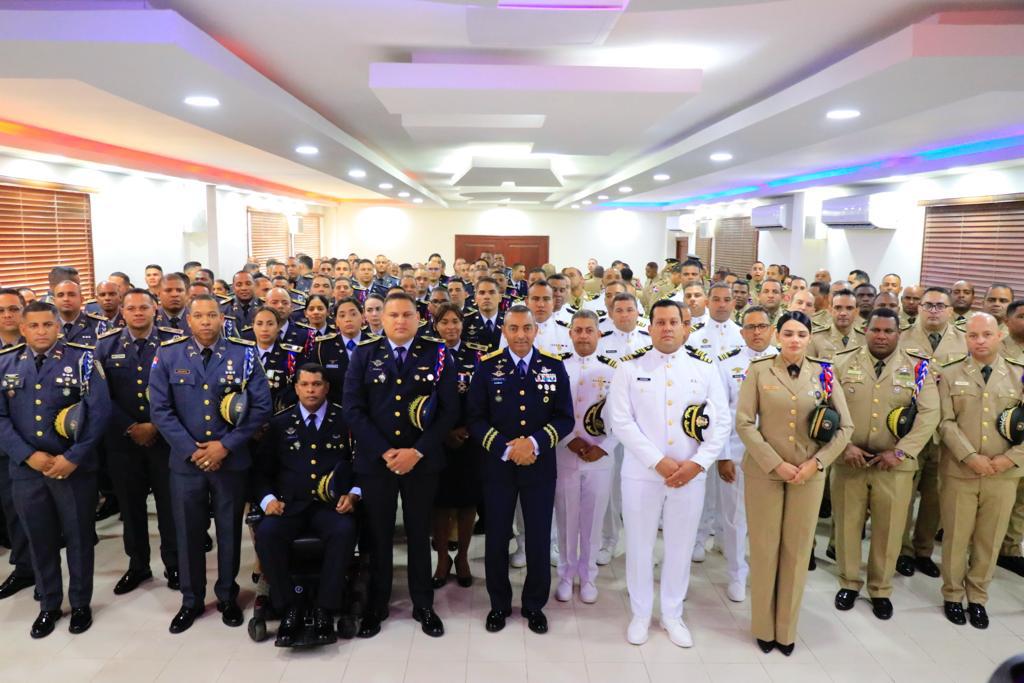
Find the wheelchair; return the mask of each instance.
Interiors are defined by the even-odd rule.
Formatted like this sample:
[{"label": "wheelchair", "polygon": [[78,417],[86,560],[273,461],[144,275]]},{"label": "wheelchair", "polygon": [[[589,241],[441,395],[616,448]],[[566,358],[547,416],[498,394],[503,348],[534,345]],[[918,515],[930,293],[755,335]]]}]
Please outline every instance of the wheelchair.
[{"label": "wheelchair", "polygon": [[[289,559],[290,574],[296,595],[301,617],[300,627],[294,642],[291,647],[295,649],[307,649],[331,643],[318,640],[314,634],[312,615],[324,552],[324,543],[316,536],[300,536],[292,542]],[[363,558],[356,551],[348,568],[341,611],[333,616],[338,619],[337,636],[343,639],[352,639],[356,635],[360,619],[367,601],[369,577]],[[258,595],[255,600],[253,614],[247,625],[249,637],[255,642],[263,642],[269,638],[268,621],[278,621],[284,616],[274,609],[269,595]],[[253,505],[245,520],[253,534],[265,516],[259,505]],[[253,572],[253,583],[258,583],[260,579],[259,573]]]}]

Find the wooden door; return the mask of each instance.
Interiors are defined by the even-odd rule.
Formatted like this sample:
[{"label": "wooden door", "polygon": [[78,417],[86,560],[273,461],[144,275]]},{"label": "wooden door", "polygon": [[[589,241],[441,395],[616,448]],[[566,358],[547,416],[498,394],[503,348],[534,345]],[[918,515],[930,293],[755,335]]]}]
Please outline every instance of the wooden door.
[{"label": "wooden door", "polygon": [[677,237],[676,244],[676,257],[681,262],[685,261],[690,253],[696,254],[700,259],[705,271],[705,275],[710,275],[712,266],[711,260],[712,254],[712,242],[713,238],[703,238],[687,236],[683,237]]},{"label": "wooden door", "polygon": [[476,235],[455,235],[455,258],[464,258],[471,262],[479,257],[482,252],[499,253],[504,255],[506,264],[510,266],[514,263],[524,263],[528,269],[540,266],[549,261],[549,236],[498,236]]}]

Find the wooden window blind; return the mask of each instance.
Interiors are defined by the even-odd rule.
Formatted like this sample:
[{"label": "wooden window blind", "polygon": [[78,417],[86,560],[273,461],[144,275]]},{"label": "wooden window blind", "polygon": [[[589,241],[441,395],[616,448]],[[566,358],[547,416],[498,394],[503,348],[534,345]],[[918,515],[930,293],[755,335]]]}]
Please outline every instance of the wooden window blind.
[{"label": "wooden window blind", "polygon": [[293,236],[293,253],[297,254],[301,253],[310,256],[315,260],[321,256],[321,217],[318,215],[301,215],[301,232]]},{"label": "wooden window blind", "polygon": [[930,206],[926,208],[922,258],[921,281],[923,285],[949,287],[959,279],[969,280],[975,287],[977,295],[976,301],[980,302],[988,286],[993,282],[1003,282],[1011,286],[1018,297],[1024,292],[1024,270],[1020,267],[1024,260],[1024,201],[941,206]]},{"label": "wooden window blind", "polygon": [[714,270],[727,269],[741,277],[745,277],[748,273],[753,262],[757,260],[758,238],[757,231],[753,228],[749,217],[731,217],[720,219],[717,224],[714,237],[715,247]]},{"label": "wooden window blind", "polygon": [[48,274],[53,265],[68,265],[78,269],[84,296],[91,297],[95,278],[92,242],[90,196],[83,193],[0,184],[0,283],[6,287],[29,286],[40,295],[48,291]]},{"label": "wooden window blind", "polygon": [[249,255],[258,261],[261,267],[265,267],[267,259],[272,258],[282,260],[291,254],[290,248],[290,237],[286,218],[283,214],[257,211],[249,209],[248,213],[249,235]]}]

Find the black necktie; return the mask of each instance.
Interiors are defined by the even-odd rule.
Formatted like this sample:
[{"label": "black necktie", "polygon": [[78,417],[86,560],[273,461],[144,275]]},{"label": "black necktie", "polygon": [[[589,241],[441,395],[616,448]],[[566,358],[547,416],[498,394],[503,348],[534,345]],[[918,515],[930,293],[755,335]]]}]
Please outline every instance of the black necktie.
[{"label": "black necktie", "polygon": [[260,359],[261,365],[265,367],[267,359],[268,354],[269,356],[269,351],[260,351]]},{"label": "black necktie", "polygon": [[209,362],[212,355],[212,349],[207,347],[202,349],[201,353],[203,360],[203,365],[205,369]]},{"label": "black necktie", "polygon": [[494,327],[493,323],[490,319],[485,322],[485,328],[488,334],[493,333]]},{"label": "black necktie", "polygon": [[877,360],[874,365],[875,373],[877,379],[881,374],[885,366],[885,360]]},{"label": "black necktie", "polygon": [[148,340],[146,339],[137,339],[134,343],[136,348],[136,352],[138,356],[142,356],[143,352],[144,352],[144,348]]},{"label": "black necktie", "polygon": [[942,334],[936,332],[928,334],[928,338],[931,345],[932,350],[935,351],[940,343],[942,338]]},{"label": "black necktie", "polygon": [[519,360],[517,364],[517,371],[520,378],[525,378],[527,375],[527,366],[525,360]]},{"label": "black necktie", "polygon": [[312,431],[316,431],[317,427],[316,414],[314,413],[310,413],[307,419],[307,427]]},{"label": "black necktie", "polygon": [[73,325],[72,323],[66,323],[63,326],[64,334],[65,338],[70,336]]},{"label": "black necktie", "polygon": [[180,317],[170,317],[169,320],[170,326],[177,329],[180,329]]},{"label": "black necktie", "polygon": [[848,345],[850,337],[848,335],[844,335],[842,338],[842,343],[844,348]]},{"label": "black necktie", "polygon": [[796,364],[792,364],[787,367],[787,370],[791,378],[796,379],[800,373],[800,366]]},{"label": "black necktie", "polygon": [[981,368],[981,373],[984,379],[985,383],[988,381],[992,372],[992,368],[988,365],[986,365]]},{"label": "black necktie", "polygon": [[399,372],[401,372],[404,366],[406,350],[405,347],[400,346],[395,348],[396,366]]},{"label": "black necktie", "polygon": [[37,354],[34,359],[37,372],[39,372],[42,366],[46,359],[46,354]]}]

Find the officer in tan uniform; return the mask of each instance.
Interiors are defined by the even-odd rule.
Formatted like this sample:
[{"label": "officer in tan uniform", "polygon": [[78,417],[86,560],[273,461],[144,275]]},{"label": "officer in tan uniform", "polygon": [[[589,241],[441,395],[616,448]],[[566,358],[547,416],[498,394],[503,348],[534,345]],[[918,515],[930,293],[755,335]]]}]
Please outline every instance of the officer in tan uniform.
[{"label": "officer in tan uniform", "polygon": [[826,360],[831,360],[837,352],[860,346],[863,342],[863,335],[854,329],[854,323],[857,313],[857,304],[856,299],[852,291],[844,288],[832,293],[831,324],[826,327],[815,327],[808,349],[808,355]]},{"label": "officer in tan uniform", "polygon": [[[750,363],[737,403],[736,430],[746,449],[742,465],[745,478],[745,495],[750,543],[752,631],[765,654],[776,647],[786,656],[794,649],[798,617],[818,513],[826,480],[824,469],[845,449],[853,429],[842,390],[832,379],[830,363],[804,356],[810,337],[811,320],[801,312],[782,314],[776,327],[781,349],[779,355]],[[826,417],[818,408],[829,399],[833,408]],[[814,432],[821,441],[812,437],[812,426],[830,428]]]},{"label": "officer in tan uniform", "polygon": [[892,617],[892,579],[900,549],[913,487],[913,474],[917,467],[917,456],[933,435],[940,419],[938,394],[927,357],[911,355],[899,348],[899,320],[897,312],[887,309],[877,309],[870,314],[864,347],[839,353],[837,357],[836,378],[842,387],[854,426],[853,436],[843,455],[832,467],[831,488],[840,589],[835,598],[836,608],[844,612],[852,608],[864,583],[860,577],[862,530],[870,507],[872,528],[867,570],[867,587],[874,615],[883,620]]},{"label": "officer in tan uniform", "polygon": [[1018,481],[1024,471],[1024,411],[1019,406],[1024,397],[1024,364],[999,356],[1001,334],[996,319],[989,314],[977,313],[966,323],[968,355],[943,366],[939,387],[943,414],[939,429],[942,438],[940,473],[940,501],[944,530],[942,565],[944,611],[948,620],[957,625],[966,623],[962,602],[966,594],[969,621],[976,629],[988,628],[988,618],[985,607],[1001,541],[1005,535],[1017,492]]},{"label": "officer in tan uniform", "polygon": [[[921,498],[916,519],[912,513],[913,495],[911,500],[901,554],[897,561],[897,571],[904,576],[912,576],[917,570],[933,578],[940,577],[940,571],[931,558],[939,525],[938,472],[938,434],[918,457],[918,469],[915,475],[915,490],[920,492]],[[941,364],[963,356],[967,350],[963,333],[949,322],[953,309],[949,290],[941,287],[931,287],[925,290],[920,308],[920,317],[915,325],[901,334],[900,347],[908,353],[927,356],[937,362],[938,366],[932,368],[938,378],[942,373]]]},{"label": "officer in tan uniform", "polygon": [[[1003,541],[997,564],[1002,567],[1024,577],[1024,557],[1022,557],[1022,541],[1024,541],[1024,478],[1019,480],[1016,500],[1006,536]],[[1006,321],[1007,333],[1002,340],[1001,354],[1008,359],[1024,362],[1024,301],[1018,300],[1008,305]]]}]

